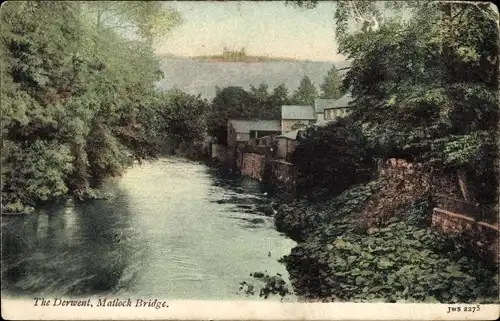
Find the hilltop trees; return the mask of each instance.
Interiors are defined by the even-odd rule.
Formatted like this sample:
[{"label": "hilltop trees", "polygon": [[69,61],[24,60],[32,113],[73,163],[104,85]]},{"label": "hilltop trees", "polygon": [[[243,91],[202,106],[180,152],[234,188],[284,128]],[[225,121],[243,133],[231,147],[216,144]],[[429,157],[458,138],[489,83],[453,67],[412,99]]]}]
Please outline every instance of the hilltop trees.
[{"label": "hilltop trees", "polygon": [[0,45],[2,102],[1,187],[3,211],[23,211],[26,205],[33,206],[41,201],[49,200],[70,194],[82,199],[93,195],[95,183],[104,177],[118,174],[134,160],[143,160],[156,156],[157,149],[154,142],[158,132],[155,84],[162,75],[151,48],[144,46],[141,39],[131,40],[117,33],[108,25],[98,24],[88,18],[85,5],[77,2],[9,2],[2,7],[1,22],[3,39]]},{"label": "hilltop trees", "polygon": [[314,84],[308,76],[304,76],[301,80],[298,88],[294,92],[292,96],[292,100],[294,104],[305,105],[314,105],[314,99],[318,97],[318,93],[316,88]]},{"label": "hilltop trees", "polygon": [[334,65],[328,72],[324,79],[324,83],[320,85],[322,91],[321,98],[330,99],[338,99],[342,97],[344,93],[343,86],[343,79]]}]

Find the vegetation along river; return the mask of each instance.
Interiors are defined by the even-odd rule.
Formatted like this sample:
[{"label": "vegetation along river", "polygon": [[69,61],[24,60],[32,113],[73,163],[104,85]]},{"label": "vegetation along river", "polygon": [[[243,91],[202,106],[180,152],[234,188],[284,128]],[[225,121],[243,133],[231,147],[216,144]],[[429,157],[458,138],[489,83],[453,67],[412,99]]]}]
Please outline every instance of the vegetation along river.
[{"label": "vegetation along river", "polygon": [[[107,183],[104,189],[111,195],[109,199],[75,203],[70,206],[52,206],[40,209],[33,214],[22,216],[3,216],[2,223],[2,292],[7,296],[45,295],[81,297],[95,295],[104,296],[109,295],[174,299],[259,299],[259,281],[249,275],[254,272],[267,272],[270,276],[280,273],[287,282],[288,275],[284,266],[276,260],[288,253],[295,243],[275,230],[272,217],[268,214],[271,210],[271,199],[266,196],[263,186],[247,178],[229,178],[204,165],[176,158],[164,158],[157,161],[130,168],[122,178]],[[255,295],[248,295],[238,289],[243,281],[254,284],[257,290]]]}]

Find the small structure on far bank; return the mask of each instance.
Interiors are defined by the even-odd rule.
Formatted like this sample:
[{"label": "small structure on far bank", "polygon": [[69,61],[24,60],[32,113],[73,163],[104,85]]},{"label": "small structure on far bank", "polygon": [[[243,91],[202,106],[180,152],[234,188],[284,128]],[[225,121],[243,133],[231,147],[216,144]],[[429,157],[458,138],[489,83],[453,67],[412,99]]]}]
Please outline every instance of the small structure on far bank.
[{"label": "small structure on far bank", "polygon": [[239,164],[241,165],[243,153],[248,152],[253,149],[250,145],[250,140],[254,141],[257,139],[268,136],[272,136],[273,137],[281,134],[281,125],[280,120],[236,120],[232,119],[228,121],[227,132],[227,160],[230,167]]},{"label": "small structure on far bank", "polygon": [[252,138],[259,138],[267,136],[273,136],[281,134],[281,125],[279,120],[235,120],[233,119],[228,121],[227,144],[228,147],[232,147],[237,145],[239,143],[248,142]]},{"label": "small structure on far bank", "polygon": [[297,140],[300,136],[302,131],[301,129],[297,129],[281,135],[276,137],[277,142],[277,146],[276,157],[290,162],[293,154],[295,150],[298,145],[298,140]]}]

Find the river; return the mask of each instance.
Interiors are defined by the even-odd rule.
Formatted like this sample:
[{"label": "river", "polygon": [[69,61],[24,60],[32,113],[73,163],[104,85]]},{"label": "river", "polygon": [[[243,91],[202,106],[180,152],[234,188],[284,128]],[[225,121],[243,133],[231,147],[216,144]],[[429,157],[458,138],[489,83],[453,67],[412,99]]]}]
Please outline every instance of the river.
[{"label": "river", "polygon": [[[280,273],[288,283],[287,270],[276,260],[290,252],[295,243],[275,230],[272,218],[269,214],[271,199],[265,195],[263,186],[248,178],[226,176],[204,165],[178,158],[163,158],[154,162],[132,167],[119,179],[105,183],[104,190],[111,195],[109,199],[75,203],[70,206],[54,205],[23,216],[2,216],[2,296],[15,297],[56,296],[77,297],[110,295],[172,299],[227,300],[265,300],[257,294],[249,295],[238,289],[243,281],[259,286],[262,282],[251,277],[249,273],[262,272],[272,275]],[[286,300],[295,300],[291,295]]]}]

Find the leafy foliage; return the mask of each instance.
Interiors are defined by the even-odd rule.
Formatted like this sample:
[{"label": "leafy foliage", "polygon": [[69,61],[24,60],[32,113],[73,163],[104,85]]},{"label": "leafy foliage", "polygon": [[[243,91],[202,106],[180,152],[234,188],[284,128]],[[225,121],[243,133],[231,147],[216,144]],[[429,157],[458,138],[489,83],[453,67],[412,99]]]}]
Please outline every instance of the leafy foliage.
[{"label": "leafy foliage", "polygon": [[[457,261],[450,255],[442,253],[448,249],[437,247],[447,243],[438,235],[427,229],[414,228],[402,222],[395,222],[384,228],[368,230],[367,234],[350,232],[329,240],[322,241],[316,238],[311,242],[303,243],[294,249],[289,257],[284,259],[296,283],[300,283],[301,295],[317,295],[325,300],[362,301],[374,301],[395,302],[403,300],[409,302],[439,302],[444,303],[471,302],[495,302],[498,293],[495,269],[490,269],[478,262],[464,257]],[[309,272],[301,271],[307,266]]]},{"label": "leafy foliage", "polygon": [[348,189],[336,197],[320,202],[311,202],[304,198],[293,202],[293,204],[281,203],[275,216],[275,224],[278,231],[287,233],[293,239],[298,242],[304,242],[311,234],[320,229],[321,226],[329,226],[326,230],[321,229],[321,233],[324,233],[325,237],[335,237],[344,232],[344,227],[350,227],[347,223],[351,215],[358,212],[367,199],[380,188],[384,181],[380,179],[357,185]]},{"label": "leafy foliage", "polygon": [[164,132],[178,144],[182,142],[187,142],[192,143],[202,141],[206,130],[205,125],[205,114],[208,110],[209,104],[206,100],[202,99],[200,95],[196,96],[187,94],[177,89],[173,89],[165,93],[161,97],[161,103],[160,114]]},{"label": "leafy foliage", "polygon": [[299,188],[309,194],[321,191],[330,197],[339,194],[350,186],[369,180],[375,168],[374,158],[371,151],[367,147],[366,139],[360,129],[345,119],[340,119],[323,127],[312,127],[306,131],[305,138],[301,142],[294,153],[293,160],[299,171]]},{"label": "leafy foliage", "polygon": [[139,39],[143,41],[150,46],[154,44],[155,40],[159,40],[168,35],[172,29],[182,23],[182,18],[179,12],[167,6],[160,1],[129,1],[125,2],[121,1],[81,1],[80,6],[83,17],[94,24],[98,28],[112,29],[116,30],[118,29],[132,33]]},{"label": "leafy foliage", "polygon": [[113,30],[110,25],[98,24],[88,18],[88,6],[104,6],[104,3],[48,2],[10,2],[2,7],[1,17],[2,41],[0,46],[2,111],[1,131],[2,135],[2,206],[4,210],[18,211],[23,207],[18,204],[33,205],[40,201],[57,198],[69,193],[81,198],[92,195],[92,186],[105,176],[118,174],[135,159],[142,160],[154,157],[157,152],[155,141],[159,128],[155,122],[157,94],[154,85],[163,76],[151,48],[138,41],[128,39]]},{"label": "leafy foliage", "polygon": [[286,264],[296,293],[302,297],[327,301],[386,302],[475,302],[495,302],[498,295],[498,281],[495,268],[467,256],[450,242],[430,230],[427,213],[429,205],[425,199],[418,200],[401,210],[397,217],[392,218],[387,226],[380,228],[367,228],[357,220],[356,215],[369,197],[386,183],[381,180],[352,187],[331,200],[315,204],[299,203],[291,205],[282,205],[276,217],[277,227],[293,236],[299,243],[290,254],[280,260]]},{"label": "leafy foliage", "polygon": [[[496,57],[498,53],[498,30],[491,7],[466,3],[435,3],[411,2],[396,7],[392,2],[391,11],[397,13],[404,8],[411,13],[407,20],[383,17],[381,8],[373,3],[356,2],[340,2],[336,15],[337,31],[340,52],[352,60],[351,67],[346,76],[346,82],[356,100],[353,119],[363,125],[371,145],[379,150],[381,157],[403,157],[431,163],[435,166],[467,171],[470,184],[476,193],[477,202],[487,203],[496,201],[496,184],[491,179],[484,185],[483,178],[498,176],[493,163],[497,157],[498,111],[497,79],[498,63]],[[351,24],[357,20],[372,18],[377,22],[377,28],[356,28]],[[472,28],[463,28],[464,23]]]}]

